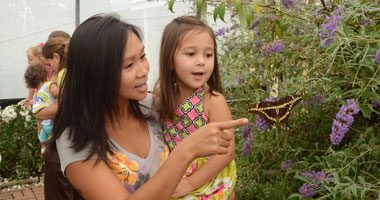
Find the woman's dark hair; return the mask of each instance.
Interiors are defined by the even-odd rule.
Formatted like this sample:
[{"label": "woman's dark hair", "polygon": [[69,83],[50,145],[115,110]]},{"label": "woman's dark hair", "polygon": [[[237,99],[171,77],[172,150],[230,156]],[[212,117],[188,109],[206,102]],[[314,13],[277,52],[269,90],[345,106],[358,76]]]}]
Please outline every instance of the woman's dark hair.
[{"label": "woman's dark hair", "polygon": [[[75,30],[70,41],[67,60],[67,70],[65,75],[63,91],[55,120],[54,133],[52,144],[55,144],[55,140],[61,136],[63,131],[69,130],[69,138],[72,143],[71,148],[77,152],[89,147],[89,154],[87,160],[93,155],[97,155],[101,159],[105,160],[107,151],[112,154],[109,138],[107,136],[105,128],[105,120],[118,120],[119,113],[118,100],[118,96],[121,79],[121,68],[124,52],[129,50],[125,48],[129,34],[135,34],[141,41],[141,37],[137,27],[121,21],[118,16],[110,15],[95,15],[86,20]],[[140,118],[145,119],[137,101],[133,100],[129,100],[129,108]]]}]

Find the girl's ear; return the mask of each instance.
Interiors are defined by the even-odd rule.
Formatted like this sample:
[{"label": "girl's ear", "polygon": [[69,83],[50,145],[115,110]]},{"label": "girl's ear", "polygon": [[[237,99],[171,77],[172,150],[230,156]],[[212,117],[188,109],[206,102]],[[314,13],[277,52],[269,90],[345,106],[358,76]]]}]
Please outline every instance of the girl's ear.
[{"label": "girl's ear", "polygon": [[57,53],[53,53],[53,58],[57,60],[58,62],[59,64],[60,62],[60,57]]}]

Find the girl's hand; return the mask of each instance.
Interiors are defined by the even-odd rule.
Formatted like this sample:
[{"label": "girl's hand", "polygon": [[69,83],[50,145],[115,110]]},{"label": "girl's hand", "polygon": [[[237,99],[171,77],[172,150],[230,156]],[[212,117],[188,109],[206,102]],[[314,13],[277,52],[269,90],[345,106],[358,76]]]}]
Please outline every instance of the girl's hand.
[{"label": "girl's hand", "polygon": [[172,196],[172,198],[178,198],[186,195],[190,193],[190,192],[194,190],[194,188],[193,188],[188,180],[189,179],[186,179],[182,178],[182,179],[178,185],[175,191]]},{"label": "girl's hand", "polygon": [[242,119],[224,121],[222,122],[214,122],[207,124],[203,126],[199,129],[191,134],[176,147],[175,150],[179,148],[183,151],[191,154],[193,159],[199,157],[204,157],[228,153],[230,142],[234,137],[234,133],[226,130],[235,128],[233,127],[241,126],[248,123],[248,119],[244,118],[240,118]]}]

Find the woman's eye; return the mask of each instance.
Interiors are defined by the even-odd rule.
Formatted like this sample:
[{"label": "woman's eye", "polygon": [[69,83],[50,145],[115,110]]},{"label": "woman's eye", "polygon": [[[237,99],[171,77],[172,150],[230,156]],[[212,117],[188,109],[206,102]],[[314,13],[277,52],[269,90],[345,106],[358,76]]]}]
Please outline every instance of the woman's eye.
[{"label": "woman's eye", "polygon": [[144,59],[146,56],[146,54],[143,54],[140,58],[140,59]]},{"label": "woman's eye", "polygon": [[133,63],[131,63],[127,65],[123,68],[126,69],[127,69],[133,66]]}]

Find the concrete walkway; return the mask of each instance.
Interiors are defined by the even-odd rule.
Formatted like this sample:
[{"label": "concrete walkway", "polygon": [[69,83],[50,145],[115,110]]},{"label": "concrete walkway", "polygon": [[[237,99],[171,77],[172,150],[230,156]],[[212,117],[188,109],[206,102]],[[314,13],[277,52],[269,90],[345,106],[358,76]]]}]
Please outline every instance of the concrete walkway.
[{"label": "concrete walkway", "polygon": [[44,200],[44,188],[43,184],[38,184],[40,185],[34,185],[24,186],[20,189],[4,189],[0,190],[0,200]]}]

